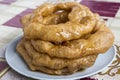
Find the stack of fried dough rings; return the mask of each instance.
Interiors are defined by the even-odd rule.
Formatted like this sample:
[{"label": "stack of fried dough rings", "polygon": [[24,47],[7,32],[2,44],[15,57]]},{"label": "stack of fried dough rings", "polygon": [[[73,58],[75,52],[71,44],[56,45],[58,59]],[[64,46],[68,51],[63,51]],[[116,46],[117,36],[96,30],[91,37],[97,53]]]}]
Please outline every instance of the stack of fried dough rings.
[{"label": "stack of fried dough rings", "polygon": [[97,57],[99,53],[104,53],[113,45],[114,39],[113,33],[110,30],[105,24],[104,21],[99,19],[99,15],[90,11],[90,9],[83,5],[73,2],[66,2],[64,3],[60,3],[56,4],[46,3],[42,5],[33,11],[33,12],[22,17],[21,22],[23,26],[23,29],[24,35],[19,43],[18,43],[16,48],[18,53],[20,54],[27,64],[31,70],[35,71],[39,71],[50,74],[58,75],[71,74],[78,71],[85,69],[91,66],[95,63]]}]

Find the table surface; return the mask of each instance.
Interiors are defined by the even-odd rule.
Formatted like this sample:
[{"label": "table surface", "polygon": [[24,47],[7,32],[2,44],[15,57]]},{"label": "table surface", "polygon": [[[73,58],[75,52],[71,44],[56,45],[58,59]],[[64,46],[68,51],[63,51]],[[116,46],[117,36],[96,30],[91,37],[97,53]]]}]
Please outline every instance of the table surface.
[{"label": "table surface", "polygon": [[114,44],[116,49],[116,54],[117,52],[116,58],[115,58],[113,63],[106,69],[99,73],[89,77],[80,80],[115,80],[120,80],[120,0],[0,0],[0,80],[33,80],[33,79],[25,77],[26,76],[21,75],[10,68],[6,61],[4,56],[5,52],[5,49],[8,43],[9,43],[13,40],[19,35],[22,34],[22,26],[19,20],[24,15],[31,12],[38,6],[46,2],[51,2],[55,3],[65,1],[74,1],[78,2],[87,6],[94,12],[96,12],[100,14],[101,18],[103,18],[105,21],[107,26],[111,29],[114,34],[115,38]]}]

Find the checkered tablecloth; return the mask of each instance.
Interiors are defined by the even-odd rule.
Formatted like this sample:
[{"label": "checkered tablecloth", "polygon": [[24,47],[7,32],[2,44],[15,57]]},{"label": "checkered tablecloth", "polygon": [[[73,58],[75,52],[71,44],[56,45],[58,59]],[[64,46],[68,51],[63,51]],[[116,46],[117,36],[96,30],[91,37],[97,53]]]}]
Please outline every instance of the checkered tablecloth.
[{"label": "checkered tablecloth", "polygon": [[30,78],[29,78],[19,74],[20,73],[15,72],[14,70],[10,68],[6,61],[4,56],[5,54],[5,49],[8,43],[9,43],[13,40],[19,35],[22,33],[22,26],[19,20],[24,15],[28,13],[30,13],[38,6],[46,2],[50,2],[55,3],[65,1],[75,1],[79,3],[83,4],[89,7],[93,12],[98,13],[100,14],[101,18],[103,18],[105,21],[107,25],[112,31],[114,33],[115,39],[114,46],[115,44],[117,54],[115,60],[114,58],[114,62],[106,69],[99,73],[92,76],[85,78],[80,80],[115,80],[120,80],[120,0],[0,0],[0,80],[34,80]]}]

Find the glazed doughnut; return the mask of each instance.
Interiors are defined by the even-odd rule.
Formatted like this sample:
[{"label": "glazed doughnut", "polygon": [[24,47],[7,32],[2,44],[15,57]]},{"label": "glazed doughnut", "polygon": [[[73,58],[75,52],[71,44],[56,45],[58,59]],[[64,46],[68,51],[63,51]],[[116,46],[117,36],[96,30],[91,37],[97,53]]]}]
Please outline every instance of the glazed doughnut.
[{"label": "glazed doughnut", "polygon": [[[33,57],[33,64],[36,65],[41,66],[42,65],[48,67],[52,69],[61,69],[66,67],[70,68],[71,71],[74,67],[74,66],[78,66],[76,67],[80,66],[82,68],[84,65],[84,68],[89,66],[92,65],[95,60],[97,55],[94,55],[81,58],[77,59],[69,60],[69,59],[55,58],[49,57],[49,55],[35,51],[33,47],[30,43],[30,40],[29,42],[25,42],[25,48],[29,55],[29,56]],[[37,63],[39,64],[36,64]]]},{"label": "glazed doughnut", "polygon": [[[32,70],[36,70],[43,67],[44,69],[48,68],[49,72],[46,73],[50,73],[50,70],[53,72],[59,72],[60,74],[60,71],[63,72],[68,71],[66,72],[72,73],[76,72],[76,71],[84,69],[93,65],[97,57],[97,55],[93,55],[85,57],[78,59],[69,60],[69,59],[53,58],[48,56],[48,55],[43,53],[39,53],[36,51],[35,51],[30,42],[31,41],[27,41],[23,38],[19,44],[18,44],[16,48],[18,52],[19,52],[21,56],[23,56],[24,59],[28,61],[26,62]],[[61,73],[61,75],[62,74],[64,73]],[[55,73],[57,74],[59,73]],[[35,66],[37,67],[34,67]]]},{"label": "glazed doughnut", "polygon": [[[39,7],[33,12],[31,17],[29,18],[23,17],[22,19],[22,23],[24,27],[24,32],[25,38],[30,39],[39,39],[47,41],[56,42],[63,42],[69,40],[77,39],[86,34],[90,33],[93,29],[97,20],[98,20],[98,15],[96,14],[94,14],[86,7],[77,3],[72,3],[68,2],[66,3],[52,4],[45,4]],[[67,16],[68,19],[63,22],[64,23],[50,24],[46,24],[46,21],[44,24],[44,18],[45,18],[52,15],[57,13],[62,10],[66,12],[69,12]],[[26,23],[27,20],[27,25],[25,25]],[[63,17],[62,17],[63,19],[65,18]]]},{"label": "glazed doughnut", "polygon": [[52,57],[67,58],[71,59],[75,58],[79,58],[85,56],[98,53],[103,53],[107,51],[112,45],[114,41],[114,37],[112,33],[109,28],[106,27],[104,22],[98,22],[96,26],[99,29],[95,31],[97,32],[95,32],[87,39],[81,39],[65,42],[67,43],[63,43],[66,45],[56,45],[50,42],[39,40],[31,40],[31,42],[34,47],[37,51],[49,54]]}]

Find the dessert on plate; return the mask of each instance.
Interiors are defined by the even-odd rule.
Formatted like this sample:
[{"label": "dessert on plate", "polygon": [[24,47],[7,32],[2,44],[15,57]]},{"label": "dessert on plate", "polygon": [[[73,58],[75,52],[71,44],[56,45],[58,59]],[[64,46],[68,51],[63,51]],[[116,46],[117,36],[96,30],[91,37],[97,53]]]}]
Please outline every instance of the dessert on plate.
[{"label": "dessert on plate", "polygon": [[26,63],[30,69],[30,70],[43,72],[48,74],[59,75],[72,74],[74,73],[90,67],[94,64],[96,60],[98,55],[104,53],[111,47],[112,47],[114,40],[114,36],[110,29],[106,26],[104,21],[99,20],[99,16],[97,13],[93,13],[89,8],[85,6],[75,2],[66,2],[64,3],[60,3],[56,4],[46,3],[40,6],[31,13],[26,15],[22,17],[21,22],[23,26],[23,30],[24,34],[20,42],[17,44],[16,49],[18,53],[19,53]]}]

